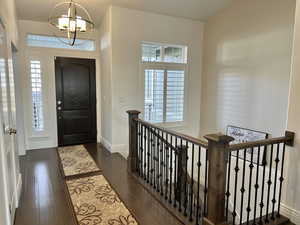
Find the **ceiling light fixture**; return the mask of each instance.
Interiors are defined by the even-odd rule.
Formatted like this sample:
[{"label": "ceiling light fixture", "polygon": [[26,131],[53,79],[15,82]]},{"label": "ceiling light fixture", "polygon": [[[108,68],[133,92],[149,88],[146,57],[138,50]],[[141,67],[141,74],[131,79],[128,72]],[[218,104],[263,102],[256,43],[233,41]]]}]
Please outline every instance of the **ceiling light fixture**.
[{"label": "ceiling light fixture", "polygon": [[61,32],[65,34],[64,36],[67,36],[68,40],[68,44],[72,46],[75,44],[76,39],[80,33],[91,32],[94,28],[94,24],[92,21],[91,17],[88,12],[84,7],[77,3],[72,0],[69,1],[58,3],[53,9],[49,17],[49,23],[55,27]]}]

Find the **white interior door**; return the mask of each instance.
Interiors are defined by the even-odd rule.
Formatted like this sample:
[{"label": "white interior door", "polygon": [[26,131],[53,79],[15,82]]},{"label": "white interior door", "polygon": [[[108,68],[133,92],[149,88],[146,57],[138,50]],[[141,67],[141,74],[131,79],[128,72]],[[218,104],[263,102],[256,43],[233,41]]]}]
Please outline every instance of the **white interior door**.
[{"label": "white interior door", "polygon": [[12,224],[13,219],[16,206],[16,200],[15,202],[16,194],[16,161],[14,149],[14,135],[16,131],[13,127],[13,118],[12,113],[14,110],[11,103],[11,90],[11,83],[10,85],[11,80],[9,75],[8,60],[7,42],[5,30],[2,24],[0,22],[0,96],[1,94],[0,102],[1,130],[0,134],[1,144],[1,158],[2,172],[2,179],[1,183],[3,183],[4,195],[4,205],[6,209],[7,219],[8,220],[6,224]]}]

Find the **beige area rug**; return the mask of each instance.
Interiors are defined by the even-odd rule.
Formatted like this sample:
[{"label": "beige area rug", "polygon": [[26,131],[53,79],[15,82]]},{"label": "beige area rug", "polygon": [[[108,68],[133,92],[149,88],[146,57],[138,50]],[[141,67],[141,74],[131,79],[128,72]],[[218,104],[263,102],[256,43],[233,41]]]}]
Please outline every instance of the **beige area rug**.
[{"label": "beige area rug", "polygon": [[106,180],[102,175],[93,176],[65,181],[67,182],[68,191],[69,191],[75,214],[79,225],[137,225],[137,222],[122,202]]},{"label": "beige area rug", "polygon": [[78,145],[74,146],[59,147],[58,152],[61,162],[65,177],[70,176],[85,174],[100,171],[100,170],[91,156],[83,145]]}]

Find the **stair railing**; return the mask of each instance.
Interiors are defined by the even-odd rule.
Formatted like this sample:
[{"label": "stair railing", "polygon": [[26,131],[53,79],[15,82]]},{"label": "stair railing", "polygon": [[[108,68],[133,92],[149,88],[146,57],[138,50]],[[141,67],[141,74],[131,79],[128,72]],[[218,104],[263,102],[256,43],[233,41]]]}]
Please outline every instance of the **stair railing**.
[{"label": "stair railing", "polygon": [[293,146],[294,133],[287,131],[284,137],[268,139],[260,141],[229,145],[234,138],[221,134],[212,134],[204,136],[207,141],[200,140],[147,122],[139,119],[139,111],[131,110],[127,112],[129,116],[129,144],[128,171],[141,181],[141,183],[158,196],[160,201],[176,216],[185,224],[192,224],[196,225],[203,224],[211,225],[228,224],[281,224],[280,222],[286,222],[286,218],[280,215],[280,207],[283,178],[284,159],[286,146]]}]

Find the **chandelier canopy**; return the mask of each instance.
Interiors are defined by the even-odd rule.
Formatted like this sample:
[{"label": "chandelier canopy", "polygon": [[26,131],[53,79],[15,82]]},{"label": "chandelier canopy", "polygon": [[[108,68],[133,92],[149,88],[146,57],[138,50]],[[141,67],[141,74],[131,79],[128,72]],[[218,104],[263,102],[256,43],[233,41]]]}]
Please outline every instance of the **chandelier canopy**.
[{"label": "chandelier canopy", "polygon": [[75,44],[76,39],[80,33],[91,32],[94,28],[94,24],[92,21],[91,17],[88,12],[84,7],[77,3],[72,0],[69,1],[58,3],[53,9],[49,17],[49,23],[55,27],[56,27],[58,31],[64,33],[62,34],[67,35],[68,40],[68,44],[72,46]]}]

